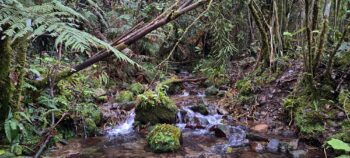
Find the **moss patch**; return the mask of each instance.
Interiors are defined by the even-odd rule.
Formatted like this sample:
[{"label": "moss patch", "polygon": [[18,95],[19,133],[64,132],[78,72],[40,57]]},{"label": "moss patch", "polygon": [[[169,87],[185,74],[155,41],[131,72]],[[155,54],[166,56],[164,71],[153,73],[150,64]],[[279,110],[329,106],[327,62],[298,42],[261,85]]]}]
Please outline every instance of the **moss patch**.
[{"label": "moss patch", "polygon": [[142,124],[146,124],[149,123],[155,125],[153,124],[162,123],[174,123],[175,121],[176,114],[177,110],[177,108],[173,101],[167,96],[162,92],[160,92],[146,91],[145,93],[138,96],[137,99],[136,107],[135,112],[136,113],[135,120]]},{"label": "moss patch", "polygon": [[130,91],[121,91],[117,97],[116,96],[116,101],[120,103],[128,102],[130,101],[134,101],[135,99],[134,93]]},{"label": "moss patch", "polygon": [[141,94],[144,92],[145,88],[141,83],[135,83],[131,84],[128,88],[128,90],[132,92],[132,93],[136,95]]},{"label": "moss patch", "polygon": [[181,136],[181,132],[180,129],[172,125],[164,124],[160,125],[158,125],[148,134],[147,139],[148,144],[153,151],[156,152],[172,152],[177,150],[181,148],[180,141]]}]

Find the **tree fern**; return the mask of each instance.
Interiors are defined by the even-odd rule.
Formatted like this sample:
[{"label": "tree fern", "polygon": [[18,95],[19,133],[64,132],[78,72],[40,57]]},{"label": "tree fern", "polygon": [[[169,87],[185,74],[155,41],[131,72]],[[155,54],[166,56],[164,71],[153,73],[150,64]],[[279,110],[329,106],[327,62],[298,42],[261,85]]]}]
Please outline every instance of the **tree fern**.
[{"label": "tree fern", "polygon": [[[89,21],[85,17],[71,8],[64,5],[58,1],[55,0],[51,2],[27,7],[16,0],[0,0],[0,31],[4,32],[5,36],[10,37],[13,41],[19,38],[29,34],[29,38],[34,39],[39,36],[46,34],[56,38],[55,42],[55,46],[63,44],[66,49],[82,52],[90,51],[92,47],[103,48],[113,52],[117,58],[128,63],[135,64],[132,60],[109,44],[84,31],[78,29],[79,24]],[[91,0],[88,2],[94,5],[98,6]]]}]

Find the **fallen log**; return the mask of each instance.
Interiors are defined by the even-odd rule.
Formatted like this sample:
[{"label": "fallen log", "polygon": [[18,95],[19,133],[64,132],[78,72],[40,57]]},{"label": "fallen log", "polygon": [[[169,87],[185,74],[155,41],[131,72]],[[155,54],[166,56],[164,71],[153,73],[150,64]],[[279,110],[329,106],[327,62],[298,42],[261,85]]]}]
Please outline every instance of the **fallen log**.
[{"label": "fallen log", "polygon": [[[179,7],[176,4],[172,6],[165,12],[150,22],[146,24],[141,23],[137,25],[130,30],[128,34],[124,34],[112,43],[112,46],[121,51],[128,47],[130,45],[134,43],[149,33],[166,24],[176,19],[182,15],[208,2],[208,0],[201,0],[192,4],[192,0],[188,0],[190,1],[185,3]],[[63,79],[88,67],[108,57],[113,55],[113,52],[105,50],[98,53],[94,56],[86,60],[86,61],[71,68],[66,69],[61,72],[56,74],[52,74],[44,79],[33,83],[38,89],[42,89],[48,86],[50,81],[58,82]]]}]

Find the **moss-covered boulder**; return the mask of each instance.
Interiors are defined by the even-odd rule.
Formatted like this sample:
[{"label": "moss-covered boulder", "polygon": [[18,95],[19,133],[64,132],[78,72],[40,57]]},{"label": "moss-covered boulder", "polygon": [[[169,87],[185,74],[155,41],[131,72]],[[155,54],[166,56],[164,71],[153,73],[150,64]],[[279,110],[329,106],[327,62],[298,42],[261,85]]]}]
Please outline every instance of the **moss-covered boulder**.
[{"label": "moss-covered boulder", "polygon": [[151,149],[155,152],[172,152],[177,150],[181,148],[180,140],[181,138],[181,133],[180,129],[172,125],[166,124],[160,124],[162,125],[158,125],[148,134],[147,139],[148,144]]},{"label": "moss-covered boulder", "polygon": [[136,100],[135,99],[134,93],[130,91],[122,91],[117,95],[116,100],[116,102],[123,103],[128,102]]},{"label": "moss-covered boulder", "polygon": [[83,104],[78,104],[76,108],[76,112],[77,112],[79,116],[77,117],[82,118],[83,118],[83,123],[81,124],[82,128],[80,129],[85,129],[84,133],[85,132],[89,135],[93,135],[97,133],[98,131],[97,125],[100,124],[102,117],[101,111],[99,109],[95,104],[87,103],[81,103]]},{"label": "moss-covered boulder", "polygon": [[190,109],[195,112],[197,112],[203,115],[208,115],[209,113],[208,109],[207,108],[204,104],[198,104],[200,105],[191,106]]},{"label": "moss-covered boulder", "polygon": [[134,83],[129,86],[128,89],[130,91],[135,95],[141,94],[145,91],[145,87],[140,83],[136,82],[138,83]]},{"label": "moss-covered boulder", "polygon": [[136,103],[135,113],[136,113],[135,119],[138,123],[145,124],[149,123],[153,125],[155,124],[162,123],[174,123],[175,121],[176,116],[177,108],[174,102],[167,96],[162,92],[160,92],[146,91],[144,94],[138,95]]},{"label": "moss-covered boulder", "polygon": [[157,85],[156,90],[157,91],[163,91],[167,93],[168,94],[174,94],[180,91],[181,89],[181,83],[178,82],[179,80],[177,76],[174,76],[161,82]]}]

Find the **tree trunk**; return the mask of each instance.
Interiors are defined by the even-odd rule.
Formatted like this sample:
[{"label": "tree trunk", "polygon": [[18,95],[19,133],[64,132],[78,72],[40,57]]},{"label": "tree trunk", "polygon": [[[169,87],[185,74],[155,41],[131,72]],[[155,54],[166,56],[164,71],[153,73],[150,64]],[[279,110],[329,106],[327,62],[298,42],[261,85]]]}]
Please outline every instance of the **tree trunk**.
[{"label": "tree trunk", "polygon": [[[9,38],[6,38],[2,40],[0,39],[0,60],[1,58],[0,67],[0,124],[2,124],[6,118],[7,118],[11,103],[11,99],[13,94],[13,86],[11,82],[10,76],[11,68],[11,62],[13,54],[12,55],[11,43]],[[0,37],[4,35],[0,33]],[[1,126],[0,130],[3,127]]]}]

